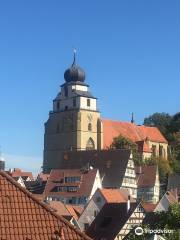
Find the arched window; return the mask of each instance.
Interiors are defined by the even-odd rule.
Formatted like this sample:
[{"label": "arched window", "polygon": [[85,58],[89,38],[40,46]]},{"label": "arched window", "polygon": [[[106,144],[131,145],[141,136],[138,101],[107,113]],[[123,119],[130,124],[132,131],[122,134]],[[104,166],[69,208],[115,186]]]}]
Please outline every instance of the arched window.
[{"label": "arched window", "polygon": [[88,125],[88,131],[92,131],[92,124],[90,122]]},{"label": "arched window", "polygon": [[94,150],[95,149],[95,145],[93,140],[94,139],[90,138],[89,139],[87,142],[86,149],[89,150]]}]

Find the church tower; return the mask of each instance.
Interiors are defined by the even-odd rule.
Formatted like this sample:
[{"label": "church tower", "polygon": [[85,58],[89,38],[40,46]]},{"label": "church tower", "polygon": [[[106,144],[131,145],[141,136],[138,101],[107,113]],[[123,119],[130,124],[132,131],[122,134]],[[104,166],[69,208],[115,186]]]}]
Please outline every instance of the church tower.
[{"label": "church tower", "polygon": [[48,121],[45,124],[44,145],[44,149],[43,172],[48,173],[52,169],[60,168],[63,157],[65,151],[78,150],[86,150],[101,149],[101,136],[102,138],[101,129],[101,125],[100,114],[97,108],[97,98],[92,95],[89,90],[89,85],[85,83],[85,73],[76,63],[76,54],[74,51],[74,60],[70,68],[65,71],[64,75],[65,83],[61,86],[61,90],[53,101],[53,111],[50,112]]}]

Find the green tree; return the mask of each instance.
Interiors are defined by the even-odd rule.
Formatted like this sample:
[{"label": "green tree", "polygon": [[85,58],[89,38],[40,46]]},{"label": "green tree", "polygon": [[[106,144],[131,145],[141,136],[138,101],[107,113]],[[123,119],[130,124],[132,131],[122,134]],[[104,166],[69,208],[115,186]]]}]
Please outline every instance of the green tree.
[{"label": "green tree", "polygon": [[[164,136],[165,136],[169,143],[169,149],[168,154],[169,166],[171,167],[172,171],[176,173],[180,173],[180,111],[173,116],[171,116],[167,113],[155,113],[148,117],[144,119],[144,125],[158,127],[158,128]],[[162,170],[165,170],[162,166]],[[162,176],[163,174],[164,176],[163,171],[162,171]]]},{"label": "green tree", "polygon": [[170,129],[169,129],[171,133],[175,133],[180,131],[180,112],[179,112],[175,114],[172,118],[170,125]]},{"label": "green tree", "polygon": [[[173,232],[171,233],[161,234],[165,239],[170,240],[179,240],[180,238],[180,204],[178,203],[177,203],[170,206],[167,212],[163,211],[154,213],[155,214],[150,213],[151,215],[151,217],[147,219],[151,219],[151,221],[146,225],[142,225],[140,226],[144,229],[160,230],[159,229],[163,230],[164,229],[169,230],[173,230]],[[128,235],[126,238],[128,240],[145,240],[149,239],[152,235],[148,233],[149,234],[145,233],[143,235],[139,236],[135,235],[135,233],[133,229]]]},{"label": "green tree", "polygon": [[155,113],[144,119],[144,125],[149,126],[153,126],[157,127],[166,138],[167,140],[171,140],[172,138],[172,134],[169,129],[170,129],[171,122],[172,120],[172,115],[171,117],[168,113],[164,113],[165,112],[161,113]]},{"label": "green tree", "polygon": [[134,163],[137,165],[141,165],[142,163],[142,157],[140,153],[138,152],[138,148],[137,144],[132,141],[132,140],[121,135],[118,135],[120,136],[114,138],[112,143],[110,147],[110,149],[130,149],[132,151]]},{"label": "green tree", "polygon": [[167,212],[164,211],[155,213],[155,217],[156,221],[153,221],[153,223],[151,226],[152,228],[157,229],[165,229],[174,230],[172,234],[165,234],[166,238],[169,240],[179,240],[180,238],[180,204],[178,203],[177,203],[170,206]]},{"label": "green tree", "polygon": [[156,165],[158,166],[160,181],[162,183],[166,183],[168,175],[170,175],[172,173],[172,169],[169,161],[165,159],[162,157],[152,157],[149,159],[145,159],[143,164],[146,165]]}]

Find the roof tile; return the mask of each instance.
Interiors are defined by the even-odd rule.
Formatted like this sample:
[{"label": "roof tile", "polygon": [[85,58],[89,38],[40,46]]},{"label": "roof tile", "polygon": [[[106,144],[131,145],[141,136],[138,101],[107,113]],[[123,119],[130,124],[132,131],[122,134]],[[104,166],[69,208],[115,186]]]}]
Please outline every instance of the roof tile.
[{"label": "roof tile", "polygon": [[22,240],[26,239],[35,240],[39,239],[42,240],[48,239],[53,239],[53,235],[55,238],[55,231],[58,231],[59,237],[62,232],[62,226],[64,230],[61,238],[67,240],[81,240],[90,239],[84,234],[75,228],[67,221],[62,217],[53,212],[46,204],[41,202],[32,196],[33,195],[22,187],[5,172],[0,171],[0,223],[1,221],[0,229],[0,233],[1,239],[10,240]]},{"label": "roof tile", "polygon": [[142,141],[146,141],[144,140],[148,139],[151,141],[163,143],[167,143],[167,141],[163,135],[161,133],[158,128],[154,127],[150,127],[142,125],[142,126],[135,125],[134,123],[126,122],[115,121],[104,119],[102,119],[103,129],[104,135],[103,133],[104,140],[103,138],[104,144],[104,148],[109,148],[113,141],[113,138],[118,136],[121,135],[130,139],[134,142]]}]

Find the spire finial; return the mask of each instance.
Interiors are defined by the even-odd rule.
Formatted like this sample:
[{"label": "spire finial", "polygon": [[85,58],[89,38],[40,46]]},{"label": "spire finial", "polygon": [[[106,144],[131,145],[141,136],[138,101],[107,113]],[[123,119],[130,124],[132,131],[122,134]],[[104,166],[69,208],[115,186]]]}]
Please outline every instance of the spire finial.
[{"label": "spire finial", "polygon": [[134,113],[132,111],[131,119],[131,123],[134,123]]},{"label": "spire finial", "polygon": [[76,55],[77,51],[75,47],[73,50],[73,61],[72,65],[74,65],[76,61]]}]

